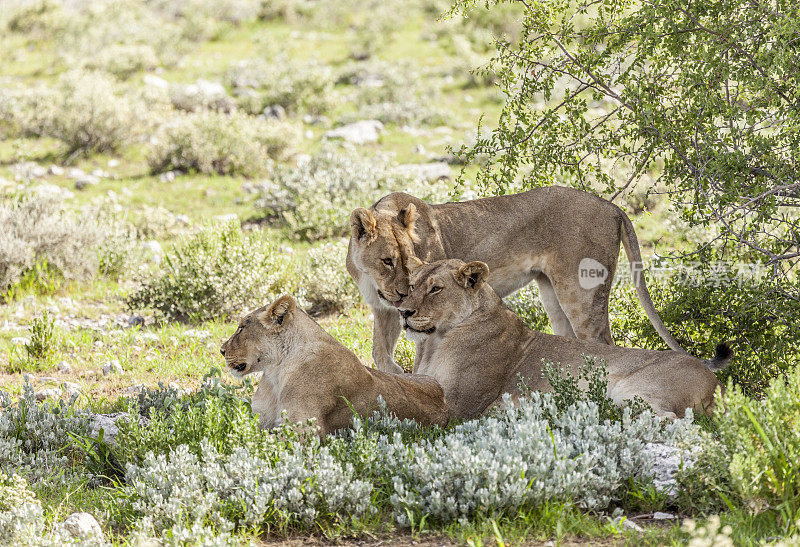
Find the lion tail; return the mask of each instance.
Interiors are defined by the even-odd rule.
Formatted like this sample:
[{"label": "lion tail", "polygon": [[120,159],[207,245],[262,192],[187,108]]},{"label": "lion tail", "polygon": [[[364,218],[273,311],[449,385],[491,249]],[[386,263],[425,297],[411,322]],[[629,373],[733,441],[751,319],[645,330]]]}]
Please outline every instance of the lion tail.
[{"label": "lion tail", "polygon": [[715,355],[712,359],[703,360],[703,363],[713,372],[723,370],[730,365],[732,357],[732,352],[730,348],[727,344],[721,343],[716,346]]},{"label": "lion tail", "polygon": [[688,352],[681,347],[664,325],[652,301],[643,274],[642,276],[643,263],[637,237],[632,224],[630,220],[624,212],[620,211],[622,222],[620,228],[621,240],[630,264],[631,272],[638,298],[647,316],[662,340],[674,351],[688,355]]}]

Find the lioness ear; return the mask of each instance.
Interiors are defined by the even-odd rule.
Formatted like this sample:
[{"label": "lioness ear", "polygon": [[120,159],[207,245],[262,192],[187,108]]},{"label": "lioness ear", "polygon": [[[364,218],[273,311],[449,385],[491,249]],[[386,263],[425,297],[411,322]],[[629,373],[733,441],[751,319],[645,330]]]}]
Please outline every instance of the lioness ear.
[{"label": "lioness ear", "polygon": [[400,210],[398,214],[398,218],[401,223],[406,229],[406,232],[413,233],[415,225],[416,220],[420,217],[416,207],[413,203],[409,203],[404,209]]},{"label": "lioness ear", "polygon": [[474,261],[463,265],[454,273],[454,277],[457,283],[465,288],[477,290],[482,287],[489,274],[489,268],[484,262]]},{"label": "lioness ear", "polygon": [[361,207],[354,210],[351,214],[350,220],[351,228],[351,234],[356,240],[360,240],[362,237],[366,236],[372,239],[375,235],[376,222],[372,212],[365,208]]},{"label": "lioness ear", "polygon": [[270,327],[282,325],[287,317],[295,310],[296,306],[295,300],[290,295],[283,295],[270,305],[265,311],[261,312],[258,316],[259,321],[266,327]]}]

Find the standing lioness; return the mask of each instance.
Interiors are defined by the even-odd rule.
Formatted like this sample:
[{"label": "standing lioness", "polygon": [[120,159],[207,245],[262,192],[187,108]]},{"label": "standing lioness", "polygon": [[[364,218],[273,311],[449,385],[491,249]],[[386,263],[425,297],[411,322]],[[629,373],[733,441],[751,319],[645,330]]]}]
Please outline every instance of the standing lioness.
[{"label": "standing lioness", "polygon": [[401,418],[413,419],[424,425],[445,425],[449,418],[442,389],[433,378],[417,375],[396,375],[366,368],[353,353],[324,331],[313,319],[297,308],[294,299],[287,295],[243,317],[234,335],[221,345],[221,350],[232,375],[239,377],[255,372],[264,372],[252,401],[252,410],[259,415],[262,428],[280,425],[284,409],[289,421],[302,423],[314,417],[321,436],[350,426],[354,410],[364,417],[378,408],[377,396],[382,396],[390,412]]},{"label": "standing lioness", "polygon": [[393,362],[393,352],[401,331],[401,323],[396,309],[409,294],[409,268],[420,263],[451,258],[487,263],[492,273],[487,281],[501,298],[535,280],[554,333],[562,336],[613,344],[608,317],[609,298],[621,242],[630,261],[638,296],[648,317],[663,340],[674,350],[683,351],[660,320],[641,275],[641,255],[633,226],[624,212],[611,202],[580,190],[553,186],[517,194],[462,202],[430,205],[408,194],[394,193],[386,196],[369,208],[358,208],[351,213],[351,234],[347,258],[347,268],[374,313],[373,357],[378,369],[394,372],[403,370]]},{"label": "standing lioness", "polygon": [[542,373],[543,362],[560,363],[576,372],[587,354],[604,360],[608,374],[608,394],[617,404],[639,395],[658,415],[681,418],[688,407],[700,412],[710,412],[713,407],[715,390],[719,384],[711,370],[718,370],[728,365],[729,351],[723,344],[717,348],[717,357],[707,362],[679,352],[634,349],[540,333],[526,328],[520,319],[508,309],[488,284],[489,270],[485,263],[448,260],[425,265],[413,272],[412,290],[399,309],[410,336],[425,342],[416,370],[433,377],[441,384],[454,418],[468,419],[479,415],[501,398],[505,392],[517,396],[521,377],[532,389],[548,391],[552,388]]}]

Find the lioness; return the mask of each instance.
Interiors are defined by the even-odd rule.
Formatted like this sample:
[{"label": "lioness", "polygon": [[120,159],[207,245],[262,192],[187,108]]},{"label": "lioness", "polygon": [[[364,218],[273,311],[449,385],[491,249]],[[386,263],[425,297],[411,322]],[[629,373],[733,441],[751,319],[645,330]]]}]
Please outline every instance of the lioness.
[{"label": "lioness", "polygon": [[483,261],[491,268],[490,285],[501,298],[535,280],[554,333],[564,336],[613,344],[608,317],[609,297],[621,242],[630,261],[639,300],[657,332],[671,349],[685,353],[663,325],[652,302],[641,273],[641,254],[633,226],[623,211],[609,201],[579,190],[553,186],[516,194],[456,203],[430,205],[408,194],[395,193],[385,196],[368,209],[359,207],[351,213],[351,234],[347,258],[347,268],[374,314],[373,357],[378,369],[394,372],[403,370],[393,362],[393,354],[402,326],[396,307],[402,304],[409,292],[409,268],[420,263],[451,258]]},{"label": "lioness", "polygon": [[442,389],[433,378],[419,375],[396,375],[366,368],[354,354],[328,334],[313,319],[297,308],[293,297],[284,295],[271,304],[250,313],[242,319],[236,331],[220,348],[232,375],[238,378],[260,370],[263,374],[252,402],[252,409],[259,415],[262,428],[274,427],[282,423],[282,411],[287,410],[286,417],[289,421],[304,423],[308,418],[315,418],[319,434],[323,436],[350,425],[353,413],[348,404],[362,417],[378,408],[377,399],[379,395],[385,400],[388,410],[401,419],[410,418],[424,425],[445,425],[449,416]]},{"label": "lioness", "polygon": [[425,341],[417,368],[420,373],[430,375],[442,385],[453,418],[469,419],[481,414],[507,392],[518,397],[520,376],[533,389],[547,391],[552,388],[542,373],[543,361],[558,363],[571,368],[574,374],[584,361],[584,354],[604,359],[608,374],[608,394],[616,404],[639,395],[659,416],[682,417],[687,407],[699,412],[711,412],[715,390],[719,384],[711,370],[719,370],[728,365],[730,352],[725,345],[718,346],[716,357],[706,363],[689,355],[672,351],[654,351],[628,348],[540,333],[528,329],[516,315],[508,309],[488,283],[489,269],[485,263],[477,261],[467,263],[452,259],[422,266],[413,272],[411,292],[399,308],[405,327],[412,338]]}]

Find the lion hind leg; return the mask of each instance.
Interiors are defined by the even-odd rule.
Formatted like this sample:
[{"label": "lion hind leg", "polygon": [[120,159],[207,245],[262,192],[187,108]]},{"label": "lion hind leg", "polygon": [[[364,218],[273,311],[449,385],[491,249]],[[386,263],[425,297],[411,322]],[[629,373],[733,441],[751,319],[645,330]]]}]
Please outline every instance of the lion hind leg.
[{"label": "lion hind leg", "polygon": [[544,307],[553,330],[554,334],[571,338],[577,338],[569,320],[559,302],[552,284],[547,276],[542,273],[538,273],[534,279],[538,285],[540,298]]},{"label": "lion hind leg", "polygon": [[552,282],[553,289],[559,305],[568,319],[575,337],[582,340],[589,340],[614,345],[611,333],[608,311],[610,293],[612,280],[608,279],[601,285],[587,289],[579,286],[577,274],[565,281],[559,279]]}]

